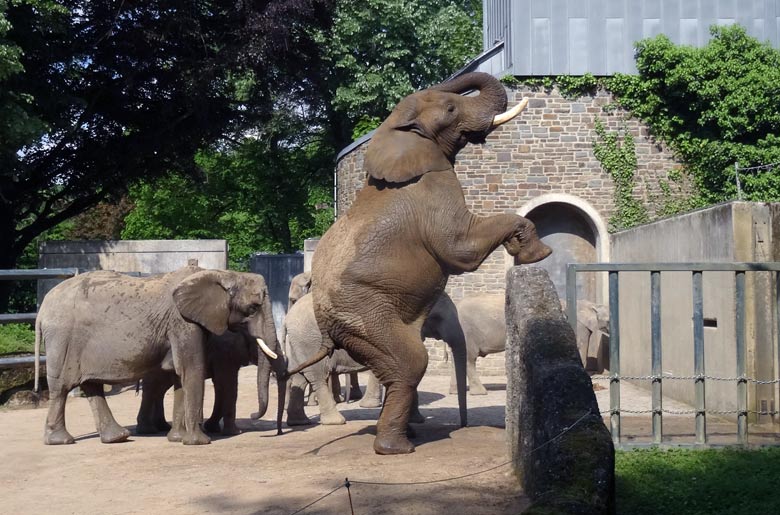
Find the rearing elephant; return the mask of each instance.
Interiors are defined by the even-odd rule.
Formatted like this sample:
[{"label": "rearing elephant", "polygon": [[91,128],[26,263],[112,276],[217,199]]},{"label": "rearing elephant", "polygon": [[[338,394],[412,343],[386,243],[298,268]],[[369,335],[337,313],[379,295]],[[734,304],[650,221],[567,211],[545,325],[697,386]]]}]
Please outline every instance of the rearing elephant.
[{"label": "rearing elephant", "polygon": [[[547,257],[552,250],[539,240],[533,222],[512,213],[479,218],[468,211],[461,186],[453,168],[456,155],[466,144],[483,142],[488,132],[516,116],[527,105],[525,100],[506,113],[506,92],[500,82],[486,73],[471,73],[403,98],[374,134],[363,159],[368,180],[350,208],[323,236],[313,257],[312,288],[315,315],[324,339],[320,350],[291,374],[329,355],[335,346],[347,350],[354,359],[370,368],[386,388],[386,400],[377,424],[374,451],[380,454],[410,453],[415,449],[407,437],[407,425],[414,392],[427,367],[428,355],[420,336],[423,323],[447,283],[448,276],[475,270],[501,244],[521,263],[533,263]],[[480,92],[476,97],[460,95],[473,90]]]}]

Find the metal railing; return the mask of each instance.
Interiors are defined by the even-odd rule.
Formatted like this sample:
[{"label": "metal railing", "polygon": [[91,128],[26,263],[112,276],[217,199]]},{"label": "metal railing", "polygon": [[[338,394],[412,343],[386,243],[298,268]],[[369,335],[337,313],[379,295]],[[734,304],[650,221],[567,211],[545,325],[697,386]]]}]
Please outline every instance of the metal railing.
[{"label": "metal railing", "polygon": [[[760,384],[777,384],[780,379],[764,380],[746,377],[745,296],[745,272],[775,272],[774,312],[776,327],[775,339],[780,332],[780,262],[766,263],[617,263],[567,264],[566,308],[568,320],[576,332],[577,312],[576,274],[582,272],[608,272],[609,321],[610,338],[609,355],[610,407],[608,411],[613,442],[621,446],[620,380],[652,380],[652,409],[642,413],[652,413],[652,444],[661,444],[663,440],[663,413],[673,413],[663,408],[662,387],[664,379],[694,380],[695,410],[683,412],[695,415],[695,445],[707,445],[706,414],[716,412],[706,409],[705,386],[707,380],[728,381],[736,382],[737,409],[732,411],[719,411],[718,414],[735,414],[737,418],[737,444],[748,445],[748,413],[777,416],[777,411],[757,411],[748,409],[748,382]],[[704,355],[703,272],[733,272],[735,276],[736,336],[735,340],[736,358],[736,377],[725,378],[706,375]],[[671,377],[662,373],[661,330],[661,272],[692,272],[694,375],[686,377]],[[620,272],[646,272],[650,274],[651,360],[651,376],[620,376],[620,359],[619,277]]]},{"label": "metal railing", "polygon": [[[77,275],[80,271],[76,268],[58,268],[56,269],[22,269],[0,270],[0,280],[14,280],[65,279]],[[37,313],[19,313],[15,314],[0,314],[0,324],[21,323],[34,323]],[[6,368],[21,367],[26,367],[34,364],[34,357],[30,356],[24,356],[22,357],[0,357],[0,367]],[[46,356],[40,356],[40,363],[45,364]]]}]

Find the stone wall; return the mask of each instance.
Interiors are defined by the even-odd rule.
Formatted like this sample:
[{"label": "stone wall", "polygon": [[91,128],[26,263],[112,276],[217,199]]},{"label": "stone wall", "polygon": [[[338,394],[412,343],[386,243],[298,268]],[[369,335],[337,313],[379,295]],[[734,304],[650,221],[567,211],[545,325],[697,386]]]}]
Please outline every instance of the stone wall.
[{"label": "stone wall", "polygon": [[[492,132],[485,145],[469,145],[458,154],[456,169],[464,190],[467,204],[474,214],[485,215],[520,211],[526,204],[546,194],[564,194],[577,197],[590,204],[604,220],[608,220],[614,209],[614,183],[593,154],[593,143],[596,139],[595,120],[599,119],[608,131],[628,130],[635,138],[638,167],[635,194],[651,206],[660,196],[659,180],[667,178],[670,171],[678,167],[671,154],[650,137],[648,129],[637,120],[629,117],[625,111],[608,107],[612,101],[611,94],[603,90],[592,96],[585,96],[572,100],[563,98],[558,91],[534,91],[526,89],[508,89],[510,107],[526,96],[530,99],[528,109],[515,119]],[[500,246],[476,272],[450,278],[447,290],[455,302],[471,292],[503,292],[507,267],[513,263]],[[367,144],[363,143],[342,158],[337,165],[338,195],[338,211],[341,215],[347,211],[357,192],[364,185],[363,156]],[[479,359],[484,374],[496,366],[501,370],[502,356]],[[438,365],[432,355],[430,368],[435,369]]]}]

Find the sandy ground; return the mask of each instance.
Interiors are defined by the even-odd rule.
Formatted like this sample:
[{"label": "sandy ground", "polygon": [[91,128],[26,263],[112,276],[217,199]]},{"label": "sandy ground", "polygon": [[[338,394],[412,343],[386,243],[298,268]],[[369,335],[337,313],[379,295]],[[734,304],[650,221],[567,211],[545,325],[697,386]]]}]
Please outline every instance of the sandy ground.
[{"label": "sandy ground", "polygon": [[[46,446],[41,442],[46,408],[0,411],[0,513],[27,514],[126,514],[164,512],[168,514],[213,513],[248,514],[291,514],[350,479],[354,514],[517,514],[528,504],[508,465],[504,436],[505,378],[485,377],[488,396],[469,396],[470,427],[459,428],[456,397],[447,394],[449,377],[426,376],[420,387],[421,412],[429,420],[417,426],[416,453],[400,456],[378,456],[373,452],[374,422],[380,410],[360,408],[357,403],[338,405],[348,422],[344,425],[286,428],[283,436],[276,436],[273,408],[261,421],[251,421],[247,415],[256,408],[253,366],[241,371],[237,423],[245,432],[235,437],[217,437],[207,446],[185,446],[168,442],[164,436],[134,436],[126,443],[105,445],[97,437],[87,399],[78,397],[69,398],[66,410],[67,426],[78,442],[68,446]],[[133,429],[140,399],[131,388],[107,399],[118,422]],[[342,488],[302,512],[312,514],[350,514],[349,493]],[[487,472],[466,478],[430,484],[366,485],[356,481],[399,483],[435,481],[492,469]],[[210,381],[206,382],[206,413],[210,413],[213,391]],[[309,416],[317,414],[317,407],[307,407]],[[166,412],[171,413],[172,400],[169,393]],[[275,406],[276,391],[273,387],[271,407]]]},{"label": "sandy ground", "polygon": [[[459,428],[456,396],[448,394],[449,377],[426,375],[420,387],[421,411],[428,421],[417,426],[416,453],[400,456],[378,456],[373,452],[374,424],[380,409],[363,409],[356,403],[338,405],[348,422],[344,425],[286,428],[283,436],[276,436],[274,419],[276,391],[272,380],[270,412],[260,421],[251,421],[247,415],[255,410],[254,367],[246,367],[240,376],[238,423],[245,433],[234,437],[215,437],[211,445],[195,447],[169,443],[164,436],[134,436],[126,443],[107,445],[97,439],[87,399],[78,397],[69,398],[66,412],[68,429],[77,439],[75,446],[43,446],[42,437],[46,408],[0,411],[0,514],[134,514],[162,512],[169,514],[219,513],[234,514],[291,514],[328,493],[337,490],[301,513],[315,514],[350,514],[350,493],[354,514],[491,515],[518,514],[529,504],[508,465],[504,429],[505,377],[483,377],[489,395],[469,397],[469,428]],[[140,399],[131,388],[107,399],[119,423],[133,429]],[[664,432],[671,440],[693,442],[694,422],[691,416],[664,415]],[[651,441],[650,414],[622,418],[622,432],[626,442]],[[648,393],[625,382],[620,390],[623,410],[648,410],[651,403]],[[715,433],[710,441],[734,442],[735,424],[708,418],[708,432]],[[609,390],[596,383],[596,395],[601,411],[609,409]],[[663,406],[670,410],[690,410],[689,406],[666,399]],[[206,389],[206,414],[210,413],[213,391],[209,380]],[[770,434],[765,443],[780,443],[777,433]],[[306,407],[307,412],[316,422],[317,407]],[[349,491],[342,486],[346,477],[353,483]],[[172,400],[169,392],[166,409],[170,415]],[[359,481],[402,484],[363,484]],[[751,440],[760,436],[751,429]],[[463,479],[447,479],[477,473]]]}]

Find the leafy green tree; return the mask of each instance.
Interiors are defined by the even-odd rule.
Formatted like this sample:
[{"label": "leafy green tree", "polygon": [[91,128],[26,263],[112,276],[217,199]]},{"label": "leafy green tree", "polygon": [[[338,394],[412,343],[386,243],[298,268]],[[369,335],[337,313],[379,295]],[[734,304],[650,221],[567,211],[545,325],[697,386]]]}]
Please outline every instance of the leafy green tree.
[{"label": "leafy green tree", "polygon": [[317,38],[324,48],[326,68],[325,86],[329,91],[336,118],[343,117],[343,122],[334,124],[342,131],[338,143],[345,144],[352,138],[375,128],[400,99],[413,91],[443,80],[481,52],[481,3],[473,1],[439,0],[338,0],[331,31],[322,31]]},{"label": "leafy green tree", "polygon": [[[277,103],[278,90],[304,104],[313,91],[301,83],[310,69],[318,69],[319,49],[309,34],[328,27],[331,13],[329,0],[280,0],[273,2],[227,2],[180,0],[127,2],[116,0],[76,1],[0,0],[0,253],[0,268],[13,268],[22,252],[38,235],[104,200],[121,194],[132,181],[163,176],[173,169],[192,176],[196,168],[193,157],[197,150],[270,120]],[[7,292],[0,283],[0,312],[5,308]]]},{"label": "leafy green tree", "polygon": [[[780,162],[780,51],[747,35],[742,27],[734,25],[727,27],[712,27],[712,40],[702,48],[675,45],[664,35],[639,42],[637,58],[638,76],[619,75],[609,81],[608,86],[618,97],[619,103],[647,122],[655,134],[670,144],[683,160],[698,184],[704,203],[711,203],[736,198],[734,165],[737,161],[742,168]],[[780,201],[780,175],[777,168],[769,168],[740,175],[745,200]]]}]

